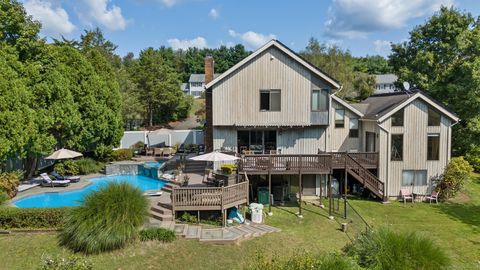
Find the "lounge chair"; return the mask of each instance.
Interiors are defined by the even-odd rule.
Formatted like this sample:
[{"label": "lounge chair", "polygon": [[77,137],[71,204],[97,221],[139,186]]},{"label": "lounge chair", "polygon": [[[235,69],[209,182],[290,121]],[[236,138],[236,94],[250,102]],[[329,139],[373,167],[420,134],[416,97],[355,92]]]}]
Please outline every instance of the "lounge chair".
[{"label": "lounge chair", "polygon": [[414,197],[411,191],[405,188],[402,188],[401,191],[401,195],[404,203],[405,205],[407,200],[411,200],[413,204],[414,202]]},{"label": "lounge chair", "polygon": [[438,200],[439,192],[436,192],[435,190],[433,191],[432,191],[430,195],[426,197],[426,201],[427,199],[431,205],[432,201],[435,201],[437,205],[438,204]]},{"label": "lounge chair", "polygon": [[144,192],[143,195],[146,196],[154,197],[155,196],[160,196],[164,193],[162,191],[158,190],[148,190]]},{"label": "lounge chair", "polygon": [[55,187],[65,187],[69,185],[71,181],[69,180],[53,180],[45,173],[40,174],[43,180],[41,184],[42,186]]},{"label": "lounge chair", "polygon": [[75,183],[79,182],[80,178],[80,176],[66,176],[62,175],[55,171],[52,171],[51,174],[55,179],[56,180],[70,180],[71,183]]},{"label": "lounge chair", "polygon": [[152,155],[157,156],[162,156],[164,153],[164,148],[154,148],[154,154]]}]

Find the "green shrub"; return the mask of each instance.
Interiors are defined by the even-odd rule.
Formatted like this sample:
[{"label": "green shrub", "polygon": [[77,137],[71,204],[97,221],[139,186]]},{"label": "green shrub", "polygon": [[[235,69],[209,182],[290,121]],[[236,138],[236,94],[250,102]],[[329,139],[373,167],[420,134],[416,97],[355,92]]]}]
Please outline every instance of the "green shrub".
[{"label": "green shrub", "polygon": [[165,242],[171,242],[175,240],[176,238],[175,232],[172,230],[167,229],[163,228],[150,228],[140,231],[140,237],[141,241],[148,241],[155,240]]},{"label": "green shrub", "polygon": [[132,147],[132,149],[139,150],[143,149],[145,144],[143,141],[139,141],[135,143]]},{"label": "green shrub", "polygon": [[131,159],[133,156],[133,150],[131,149],[119,149],[112,152],[112,160],[116,161],[131,160]]},{"label": "green shrub", "polygon": [[54,165],[54,171],[55,171],[60,174],[63,175],[67,174],[66,173],[65,171],[65,167],[63,163],[61,162],[59,162]]},{"label": "green shrub", "polygon": [[84,204],[69,211],[66,217],[63,231],[60,234],[60,243],[75,251],[82,252],[89,254],[112,250],[121,248],[138,237],[139,227],[144,223],[148,213],[148,201],[139,189],[134,187],[127,183],[118,183],[114,182],[86,196],[84,200]]},{"label": "green shrub", "polygon": [[108,146],[101,144],[99,145],[98,145],[94,151],[95,157],[99,160],[103,161],[107,161],[111,160],[112,155],[113,151],[113,147],[112,146]]},{"label": "green shrub", "polygon": [[180,217],[180,221],[187,223],[197,223],[198,221],[197,217],[187,212],[183,212],[183,213]]},{"label": "green shrub", "polygon": [[225,174],[231,174],[237,169],[237,165],[233,164],[225,164],[221,165],[221,171]]},{"label": "green shrub", "polygon": [[462,157],[453,157],[450,162],[445,169],[443,176],[440,177],[440,180],[437,186],[441,193],[440,194],[443,198],[448,199],[455,196],[461,189],[473,171],[473,167]]},{"label": "green shrub", "polygon": [[10,198],[7,194],[6,192],[0,190],[0,205],[4,204],[6,201],[10,200]]},{"label": "green shrub", "polygon": [[20,180],[23,174],[23,172],[19,171],[14,171],[10,172],[1,172],[0,175],[0,191],[2,191],[6,193],[10,198],[12,198],[16,195],[18,191],[18,187],[20,183]]},{"label": "green shrub", "polygon": [[377,231],[372,231],[360,235],[352,244],[348,245],[344,249],[347,255],[356,258],[359,265],[369,269],[387,269],[391,270],[420,269],[426,270],[447,269],[450,265],[450,260],[445,253],[443,248],[437,245],[429,238],[413,233],[398,233],[382,228]]},{"label": "green shrub", "polygon": [[251,270],[308,270],[312,269],[319,270],[352,270],[361,269],[355,262],[353,259],[333,253],[334,254],[327,254],[313,255],[306,252],[297,252],[294,256],[287,258],[279,257],[267,258],[262,255],[258,256],[247,268]]},{"label": "green shrub", "polygon": [[0,207],[0,228],[5,229],[34,229],[57,228],[61,228],[63,225],[63,219],[66,213],[67,208],[27,208],[5,207]]},{"label": "green shrub", "polygon": [[79,168],[77,162],[77,160],[64,160],[64,161],[57,163],[54,166],[54,170],[60,174],[63,175],[77,175],[79,172]]},{"label": "green shrub", "polygon": [[90,270],[94,268],[92,263],[81,258],[75,256],[71,256],[67,258],[63,258],[58,256],[53,257],[49,256],[46,256],[42,258],[43,263],[40,269],[43,270]]},{"label": "green shrub", "polygon": [[78,168],[80,174],[85,175],[95,173],[97,173],[103,170],[104,165],[102,162],[98,162],[90,158],[83,158],[81,159],[75,160],[75,162]]}]

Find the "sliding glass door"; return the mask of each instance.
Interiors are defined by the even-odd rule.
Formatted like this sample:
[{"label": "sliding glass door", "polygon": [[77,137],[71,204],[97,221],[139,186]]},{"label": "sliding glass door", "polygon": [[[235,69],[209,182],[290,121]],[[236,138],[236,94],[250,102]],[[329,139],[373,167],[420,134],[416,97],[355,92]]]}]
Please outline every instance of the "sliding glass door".
[{"label": "sliding glass door", "polygon": [[276,150],[277,143],[276,130],[238,130],[237,133],[237,148],[241,154],[244,151],[249,150],[254,151],[255,154],[268,154],[272,150]]}]

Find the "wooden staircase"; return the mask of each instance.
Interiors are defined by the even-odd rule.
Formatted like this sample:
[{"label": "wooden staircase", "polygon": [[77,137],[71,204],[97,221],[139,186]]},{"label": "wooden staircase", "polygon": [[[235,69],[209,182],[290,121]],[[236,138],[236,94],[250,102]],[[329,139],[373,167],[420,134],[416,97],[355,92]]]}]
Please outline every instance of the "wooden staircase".
[{"label": "wooden staircase", "polygon": [[345,165],[348,173],[356,179],[365,187],[377,196],[384,200],[384,183],[381,181],[373,174],[367,169],[361,165],[358,161],[352,158],[349,154],[345,155]]}]

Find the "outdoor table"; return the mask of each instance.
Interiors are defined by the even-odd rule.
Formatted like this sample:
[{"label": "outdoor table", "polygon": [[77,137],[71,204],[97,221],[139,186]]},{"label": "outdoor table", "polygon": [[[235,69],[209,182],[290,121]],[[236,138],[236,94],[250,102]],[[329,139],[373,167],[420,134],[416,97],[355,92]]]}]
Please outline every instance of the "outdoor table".
[{"label": "outdoor table", "polygon": [[412,193],[415,201],[423,201],[425,199],[426,195],[425,193],[414,192]]}]

